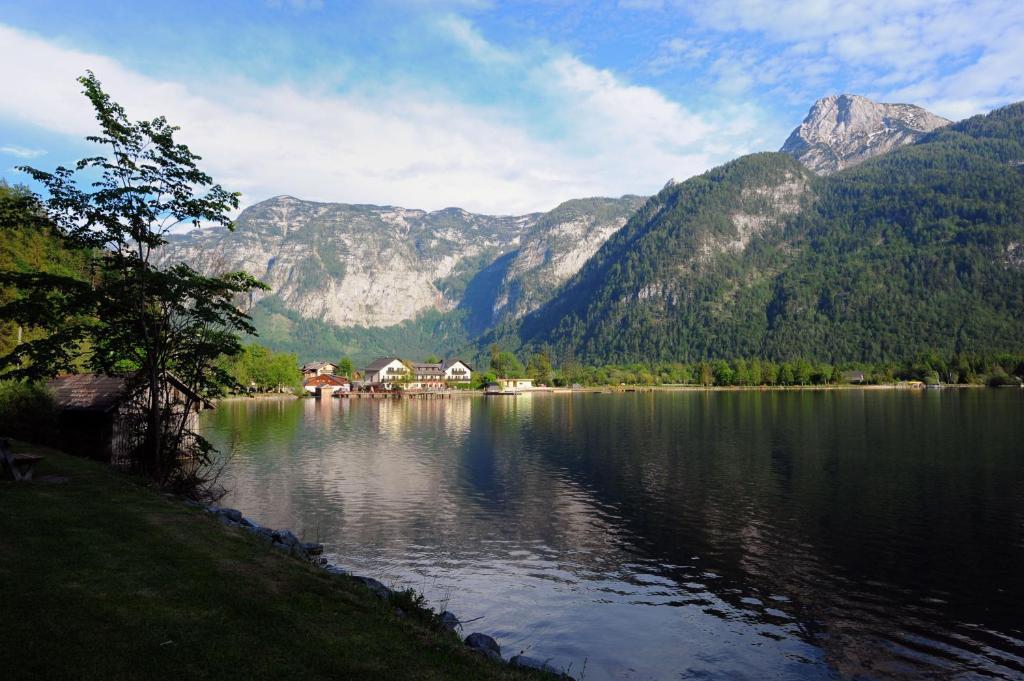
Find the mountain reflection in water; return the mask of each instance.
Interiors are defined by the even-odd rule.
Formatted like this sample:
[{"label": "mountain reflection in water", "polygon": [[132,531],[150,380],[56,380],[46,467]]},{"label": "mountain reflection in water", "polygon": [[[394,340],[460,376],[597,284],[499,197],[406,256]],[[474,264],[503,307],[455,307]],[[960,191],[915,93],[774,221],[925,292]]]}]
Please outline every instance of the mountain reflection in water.
[{"label": "mountain reflection in water", "polygon": [[225,501],[271,527],[290,527],[305,538],[323,540],[333,561],[362,574],[423,591],[435,606],[446,607],[498,639],[506,656],[522,651],[594,679],[1023,677],[1024,673],[1024,449],[1019,438],[1024,404],[1020,391],[975,389],[938,391],[728,392],[530,395],[503,398],[457,397],[447,400],[224,401],[203,423],[206,435],[234,455],[224,480],[232,492]]}]

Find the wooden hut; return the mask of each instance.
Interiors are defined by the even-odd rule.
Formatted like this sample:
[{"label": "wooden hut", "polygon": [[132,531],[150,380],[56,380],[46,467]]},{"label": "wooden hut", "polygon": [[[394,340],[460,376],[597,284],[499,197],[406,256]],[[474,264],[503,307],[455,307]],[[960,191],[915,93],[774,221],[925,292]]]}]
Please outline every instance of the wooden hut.
[{"label": "wooden hut", "polygon": [[[125,463],[131,454],[139,445],[140,423],[145,417],[145,409],[149,396],[148,384],[141,372],[121,375],[76,374],[57,377],[47,384],[57,409],[60,447],[70,452],[111,463]],[[187,428],[194,431],[200,409],[213,407],[174,376],[168,375],[165,406],[182,414],[186,407],[190,412],[185,415]]]}]

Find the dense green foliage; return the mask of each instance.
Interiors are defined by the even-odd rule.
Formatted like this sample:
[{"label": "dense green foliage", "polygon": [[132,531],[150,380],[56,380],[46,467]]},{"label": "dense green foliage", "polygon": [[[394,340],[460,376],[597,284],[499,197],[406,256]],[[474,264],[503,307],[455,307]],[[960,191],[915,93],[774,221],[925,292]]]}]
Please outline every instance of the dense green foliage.
[{"label": "dense green foliage", "polygon": [[[531,357],[524,374],[538,383],[559,386],[618,386],[698,385],[719,387],[794,386],[837,385],[851,383],[881,385],[904,381],[918,381],[937,384],[1020,386],[1024,377],[1024,354],[1003,353],[994,355],[960,353],[949,356],[934,352],[923,352],[906,362],[845,362],[837,364],[798,357],[792,360],[779,362],[759,359],[719,359],[694,362],[643,362],[623,364],[584,365],[570,361],[553,370],[543,351]],[[480,387],[502,374],[492,370],[474,375],[474,387]],[[499,367],[518,360],[513,353],[501,350]]]},{"label": "dense green foliage", "polygon": [[817,362],[904,361],[923,351],[995,353],[1020,351],[1024,337],[1024,103],[942,129],[918,142],[827,178],[814,177],[788,155],[756,153],[659,192],[616,234],[550,302],[518,323],[496,329],[481,340],[482,347],[497,341],[526,353],[549,344],[561,360],[570,354],[592,363],[649,361],[695,361],[731,357],[759,357],[781,362],[803,356]]},{"label": "dense green foliage", "polygon": [[351,359],[347,357],[343,357],[337,364],[337,374],[344,377],[353,378],[356,372],[355,366]]},{"label": "dense green foliage", "polygon": [[498,377],[507,378],[514,378],[523,377],[525,373],[524,367],[514,353],[502,350],[496,345],[492,345],[490,352],[489,370]]},{"label": "dense green foliage", "polygon": [[536,385],[551,385],[553,378],[553,369],[549,355],[545,350],[532,355],[529,359],[526,369],[526,373],[529,378],[533,379]]},{"label": "dense green foliage", "polygon": [[838,365],[799,358],[782,362],[754,359],[713,360],[694,363],[666,363],[589,366],[578,366],[560,369],[554,376],[555,385],[648,385],[761,386],[803,386],[848,384],[852,382],[877,385],[913,380],[931,383],[974,385],[1020,385],[1024,374],[1024,355],[1003,354],[997,356],[961,355],[945,358],[933,353],[924,353],[911,362],[844,363]]},{"label": "dense green foliage", "polygon": [[[17,275],[48,274],[85,281],[89,278],[89,253],[79,249],[71,249],[59,238],[38,201],[28,190],[18,187],[11,187],[0,180],[0,271]],[[0,318],[0,356],[8,355],[19,341],[38,340],[46,334],[40,327],[19,326],[13,319]],[[8,280],[8,284],[0,287],[0,306],[25,295],[25,291],[19,289],[15,283]]]},{"label": "dense green foliage", "polygon": [[299,391],[302,386],[302,377],[297,356],[292,353],[276,353],[261,345],[253,343],[244,346],[241,352],[233,356],[225,356],[222,360],[222,367],[234,381],[236,390],[261,392],[284,391]]},{"label": "dense green foliage", "polygon": [[0,380],[0,437],[14,437],[40,442],[55,442],[56,414],[52,398],[42,384],[19,380]]}]

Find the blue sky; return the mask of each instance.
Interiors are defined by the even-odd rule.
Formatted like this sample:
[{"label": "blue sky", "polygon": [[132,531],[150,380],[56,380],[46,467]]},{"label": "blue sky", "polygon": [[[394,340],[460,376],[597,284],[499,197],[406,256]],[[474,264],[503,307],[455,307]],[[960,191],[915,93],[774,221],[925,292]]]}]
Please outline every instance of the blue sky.
[{"label": "blue sky", "polygon": [[317,200],[388,204],[435,209],[453,205],[494,214],[545,210],[571,197],[654,193],[670,178],[682,179],[747,152],[777,149],[817,97],[848,91],[884,101],[914,102],[955,120],[1024,98],[1024,2],[999,0],[973,3],[912,0],[832,2],[622,0],[618,2],[515,2],[398,0],[362,3],[303,0],[195,2],[34,2],[5,3],[0,14],[0,52],[8,84],[0,105],[0,173],[11,182],[25,181],[12,167],[26,162],[44,168],[70,163],[91,151],[81,138],[93,130],[91,114],[73,79],[89,67],[135,118],[166,114],[219,182],[242,193],[244,205],[283,193]]}]

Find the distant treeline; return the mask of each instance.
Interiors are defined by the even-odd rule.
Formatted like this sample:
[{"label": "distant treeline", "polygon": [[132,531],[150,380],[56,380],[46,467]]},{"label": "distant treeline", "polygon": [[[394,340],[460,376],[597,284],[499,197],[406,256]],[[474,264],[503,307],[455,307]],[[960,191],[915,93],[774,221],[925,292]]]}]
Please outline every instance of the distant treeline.
[{"label": "distant treeline", "polygon": [[832,364],[801,359],[779,362],[756,359],[723,359],[693,363],[661,362],[591,366],[578,363],[570,357],[565,359],[557,369],[553,368],[546,353],[535,353],[524,367],[514,354],[492,348],[490,370],[476,381],[483,382],[485,376],[529,377],[539,384],[559,386],[582,385],[657,385],[680,384],[712,386],[806,386],[850,383],[883,384],[915,379],[932,384],[1019,385],[1024,374],[1024,354],[1002,354],[992,355],[960,353],[945,357],[939,353],[924,353],[907,362],[850,363]]},{"label": "distant treeline", "polygon": [[243,347],[242,352],[234,356],[221,358],[220,367],[234,383],[234,392],[299,392],[302,388],[302,377],[297,356],[293,353],[283,352],[275,352],[255,342]]}]

